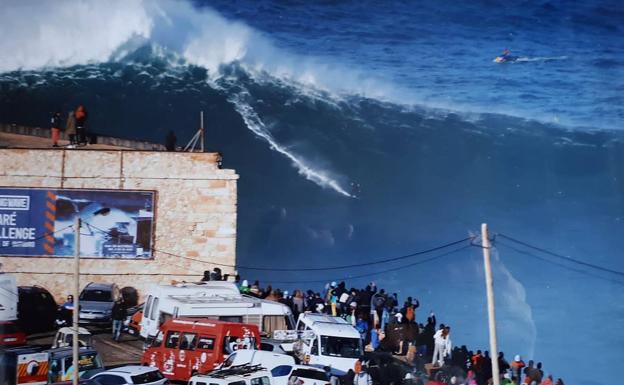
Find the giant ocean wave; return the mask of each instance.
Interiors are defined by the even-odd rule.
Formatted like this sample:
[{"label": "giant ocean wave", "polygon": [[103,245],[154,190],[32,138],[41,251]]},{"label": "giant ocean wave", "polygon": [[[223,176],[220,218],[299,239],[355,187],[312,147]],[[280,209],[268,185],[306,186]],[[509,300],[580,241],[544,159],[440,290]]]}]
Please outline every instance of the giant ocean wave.
[{"label": "giant ocean wave", "polygon": [[[35,2],[9,1],[0,13],[0,51],[13,53],[0,57],[0,122],[45,126],[51,111],[85,104],[90,111],[89,130],[100,134],[160,141],[173,129],[182,145],[194,135],[200,111],[205,111],[207,149],[222,151],[225,165],[240,173],[237,256],[241,265],[295,267],[309,264],[334,265],[341,261],[368,261],[434,246],[443,241],[461,238],[486,220],[492,228],[616,270],[624,270],[619,254],[624,245],[621,234],[624,229],[624,133],[607,130],[581,130],[509,114],[478,112],[423,100],[381,78],[325,58],[302,56],[279,47],[266,35],[205,7],[199,10],[184,2]],[[610,342],[584,331],[600,330],[605,320],[616,323],[624,319],[619,286],[599,277],[551,266],[502,248],[495,263],[500,343],[506,352],[538,356],[558,373],[574,370],[579,375],[610,370],[608,360],[589,360],[572,369],[580,345],[621,356],[621,349],[614,351]],[[365,285],[369,279],[403,296],[414,295],[454,326],[454,341],[484,348],[487,334],[480,251],[475,249],[432,262],[369,278],[348,278],[376,272],[369,267],[334,272],[355,286]],[[244,276],[270,282],[285,281],[281,274],[240,270]],[[294,272],[288,280],[326,279],[325,273]],[[580,327],[579,338],[569,339],[568,331]],[[38,31],[18,21],[28,16]]]}]

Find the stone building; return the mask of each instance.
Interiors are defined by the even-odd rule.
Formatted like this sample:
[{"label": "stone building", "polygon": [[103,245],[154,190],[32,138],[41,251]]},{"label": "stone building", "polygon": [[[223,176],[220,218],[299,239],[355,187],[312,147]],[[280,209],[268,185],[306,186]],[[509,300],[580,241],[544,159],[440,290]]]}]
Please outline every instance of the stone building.
[{"label": "stone building", "polygon": [[[175,280],[198,281],[204,271],[219,267],[226,273],[233,272],[236,259],[237,175],[234,170],[220,169],[220,155],[216,153],[200,153],[106,149],[91,149],[97,145],[83,149],[52,149],[10,148],[0,149],[0,187],[7,188],[29,187],[38,188],[137,190],[155,191],[155,197],[152,252],[152,259],[89,258],[86,254],[81,261],[81,288],[89,282],[115,282],[120,288],[128,286],[136,288],[141,295],[151,283],[165,283]],[[39,285],[47,288],[59,302],[71,291],[73,263],[72,257],[44,256],[8,256],[0,251],[2,271],[15,273],[19,285]]]}]

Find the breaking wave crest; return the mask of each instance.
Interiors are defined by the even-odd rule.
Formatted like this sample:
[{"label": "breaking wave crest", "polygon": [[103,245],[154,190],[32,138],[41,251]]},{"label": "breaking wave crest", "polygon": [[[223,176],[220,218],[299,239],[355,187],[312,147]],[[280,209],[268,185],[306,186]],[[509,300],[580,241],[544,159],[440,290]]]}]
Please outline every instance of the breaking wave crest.
[{"label": "breaking wave crest", "polygon": [[[165,74],[171,77],[179,76],[176,67],[198,66],[207,70],[209,83],[214,86],[226,76],[227,68],[233,65],[242,69],[248,77],[276,79],[298,85],[305,97],[320,97],[317,90],[330,99],[327,91],[365,93],[369,91],[379,96],[380,88],[351,70],[347,71],[327,63],[286,53],[273,46],[270,41],[259,32],[239,22],[228,20],[213,10],[206,8],[196,9],[189,3],[170,0],[146,1],[140,0],[126,1],[114,0],[113,4],[94,1],[76,3],[64,0],[52,3],[21,2],[11,0],[0,15],[0,51],[15,53],[0,58],[0,71],[5,79],[10,71],[30,71],[38,80],[33,85],[44,85],[46,80],[36,70],[65,72],[65,76],[75,76],[66,67],[88,65],[93,71],[86,77],[92,79],[100,77],[96,64],[121,62],[139,66],[146,65],[145,53],[149,54],[147,60],[164,59],[166,63]],[[329,188],[347,197],[351,196],[330,172],[317,167],[279,142],[270,134],[262,120],[248,101],[249,95],[237,90],[227,97],[253,133],[267,142],[272,150],[279,152],[292,162],[302,176],[324,188]],[[162,79],[165,75],[154,73],[147,68],[138,75]],[[29,18],[34,22],[29,24],[18,22]],[[38,29],[29,28],[34,23],[40,25]]]},{"label": "breaking wave crest", "polygon": [[109,60],[114,52],[134,38],[147,38],[154,27],[154,23],[143,3],[138,1],[86,2],[72,2],[65,0],[50,2],[42,2],[14,0],[4,1],[0,15],[0,51],[8,53],[0,58],[0,72],[39,69],[46,67],[62,67],[83,64],[105,62]]},{"label": "breaking wave crest", "polygon": [[240,22],[229,20],[211,9],[204,7],[198,9],[188,2],[168,0],[133,0],[129,1],[113,0],[109,2],[91,1],[75,2],[67,0],[43,2],[8,0],[0,14],[0,51],[13,53],[0,58],[0,72],[42,69],[48,67],[60,67],[122,60],[142,46],[147,45],[189,64],[206,68],[213,77],[218,77],[223,66],[237,63],[250,72],[263,72],[280,79],[287,79],[320,89],[381,97],[391,89],[350,68],[344,68],[326,58],[320,59],[298,56],[277,48],[265,35]]}]

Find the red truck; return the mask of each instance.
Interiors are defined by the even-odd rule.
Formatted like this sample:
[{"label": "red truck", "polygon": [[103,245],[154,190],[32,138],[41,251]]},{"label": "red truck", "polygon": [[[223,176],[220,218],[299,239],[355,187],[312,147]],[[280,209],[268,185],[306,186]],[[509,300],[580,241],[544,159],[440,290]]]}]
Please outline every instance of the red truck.
[{"label": "red truck", "polygon": [[158,368],[168,379],[180,381],[188,381],[194,374],[204,374],[210,372],[218,365],[224,361],[225,357],[237,349],[260,349],[260,335],[258,327],[254,325],[219,321],[203,318],[177,318],[166,321],[160,328],[159,332],[149,347],[144,353],[141,360],[142,364]]}]

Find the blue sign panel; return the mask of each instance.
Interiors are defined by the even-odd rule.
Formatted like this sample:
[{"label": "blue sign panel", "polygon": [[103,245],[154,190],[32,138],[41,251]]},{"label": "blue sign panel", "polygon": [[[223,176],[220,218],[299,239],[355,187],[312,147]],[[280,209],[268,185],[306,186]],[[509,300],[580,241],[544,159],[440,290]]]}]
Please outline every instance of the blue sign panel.
[{"label": "blue sign panel", "polygon": [[110,190],[16,188],[0,188],[0,255],[31,256],[73,256],[75,252],[75,236],[74,221],[77,216],[81,217],[82,224],[80,232],[80,252],[82,257],[111,258],[152,258],[155,192],[149,191],[132,191]]}]

